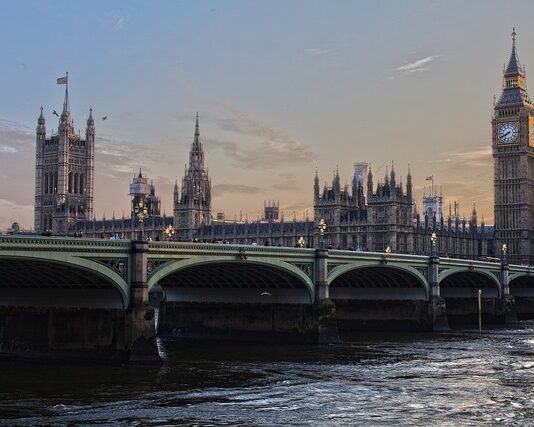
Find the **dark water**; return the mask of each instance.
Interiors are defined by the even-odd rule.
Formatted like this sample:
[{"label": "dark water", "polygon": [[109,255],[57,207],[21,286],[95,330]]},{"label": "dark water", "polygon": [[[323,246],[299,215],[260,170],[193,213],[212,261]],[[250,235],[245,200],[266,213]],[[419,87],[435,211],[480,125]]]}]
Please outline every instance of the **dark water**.
[{"label": "dark water", "polygon": [[447,334],[375,335],[353,337],[353,342],[336,347],[211,343],[162,343],[165,360],[163,366],[94,365],[12,362],[0,361],[0,425],[115,425],[120,426],[155,425],[448,425],[534,425],[534,322],[525,322],[516,327],[487,330],[480,337],[476,331],[455,331]]}]

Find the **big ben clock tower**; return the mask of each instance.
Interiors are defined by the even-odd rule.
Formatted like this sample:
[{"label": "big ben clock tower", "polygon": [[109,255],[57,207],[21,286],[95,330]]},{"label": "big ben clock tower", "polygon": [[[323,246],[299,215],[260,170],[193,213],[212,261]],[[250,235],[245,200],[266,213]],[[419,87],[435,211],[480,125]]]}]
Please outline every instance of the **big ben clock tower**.
[{"label": "big ben clock tower", "polygon": [[525,72],[519,61],[516,50],[516,33],[514,28],[512,35],[512,51],[508,64],[504,70],[502,94],[494,107],[492,123],[492,148],[494,163],[494,200],[495,232],[497,251],[501,250],[503,244],[507,245],[508,260],[512,263],[534,264],[534,105],[527,94],[526,87]]}]

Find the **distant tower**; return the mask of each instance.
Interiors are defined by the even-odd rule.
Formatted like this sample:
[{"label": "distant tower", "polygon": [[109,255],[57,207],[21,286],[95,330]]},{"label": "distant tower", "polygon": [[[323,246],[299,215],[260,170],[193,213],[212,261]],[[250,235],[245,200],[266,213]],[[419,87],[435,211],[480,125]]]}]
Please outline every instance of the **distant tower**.
[{"label": "distant tower", "polygon": [[382,251],[388,247],[394,252],[406,253],[412,250],[413,243],[410,237],[412,232],[413,198],[410,178],[405,193],[401,183],[397,183],[396,175],[393,166],[390,174],[386,172],[383,183],[379,182],[374,193],[372,186],[372,174],[368,176],[369,181],[367,197],[367,250]]},{"label": "distant tower", "polygon": [[314,180],[314,202],[316,202],[319,198],[319,190],[320,192],[319,181],[318,172],[316,169],[316,172]]},{"label": "distant tower", "polygon": [[434,186],[432,186],[430,191],[427,195],[426,191],[425,191],[422,198],[423,210],[423,216],[427,216],[430,220],[435,216],[438,223],[442,220],[443,216],[443,194],[438,194],[435,190]]},{"label": "distant tower", "polygon": [[359,162],[354,164],[354,176],[352,182],[352,186],[353,198],[356,202],[358,207],[363,208],[367,203],[367,191],[368,183],[369,167],[368,163],[363,162]]},{"label": "distant tower", "polygon": [[87,122],[85,141],[74,131],[74,127],[70,112],[67,84],[63,108],[59,121],[58,132],[46,139],[46,127],[42,107],[36,132],[35,204],[34,228],[36,232],[50,231],[54,234],[62,235],[67,234],[76,221],[91,219],[93,212],[94,160],[95,127],[91,108]]},{"label": "distant tower", "polygon": [[274,200],[267,203],[264,200],[264,219],[267,221],[278,221],[279,219],[279,201],[274,201]]},{"label": "distant tower", "polygon": [[502,243],[507,244],[510,263],[534,264],[534,106],[529,98],[526,88],[525,72],[518,59],[516,48],[516,33],[514,28],[512,35],[512,52],[507,66],[504,71],[502,92],[494,108],[492,123],[492,147],[494,162],[494,203],[496,252],[500,253]]},{"label": "distant tower", "polygon": [[199,131],[199,117],[197,112],[194,137],[189,156],[189,163],[182,181],[181,197],[178,199],[179,192],[176,184],[174,193],[175,197],[174,204],[174,226],[177,231],[179,240],[192,240],[202,224],[209,225],[211,221],[211,183],[204,162],[204,153]]},{"label": "distant tower", "polygon": [[134,207],[142,200],[147,209],[148,216],[160,216],[160,206],[161,202],[155,193],[155,187],[153,183],[149,181],[147,177],[143,177],[141,170],[139,170],[139,174],[133,178],[133,180],[130,186],[131,206],[131,216],[134,217]]}]

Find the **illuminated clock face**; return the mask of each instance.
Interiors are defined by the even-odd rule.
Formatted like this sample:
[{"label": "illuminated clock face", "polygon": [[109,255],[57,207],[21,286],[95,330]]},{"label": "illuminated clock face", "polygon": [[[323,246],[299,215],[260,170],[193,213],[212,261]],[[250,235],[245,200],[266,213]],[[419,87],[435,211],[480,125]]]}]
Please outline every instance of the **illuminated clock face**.
[{"label": "illuminated clock face", "polygon": [[507,123],[502,125],[499,129],[499,141],[505,143],[510,143],[515,141],[517,137],[518,134],[517,125],[513,123]]}]

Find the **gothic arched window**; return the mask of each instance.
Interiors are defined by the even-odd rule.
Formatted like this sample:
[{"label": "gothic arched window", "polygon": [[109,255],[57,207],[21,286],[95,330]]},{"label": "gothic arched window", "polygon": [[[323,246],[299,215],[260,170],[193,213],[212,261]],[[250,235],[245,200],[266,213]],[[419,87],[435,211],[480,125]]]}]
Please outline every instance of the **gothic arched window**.
[{"label": "gothic arched window", "polygon": [[68,175],[68,193],[72,193],[73,191],[73,174],[71,171]]}]

